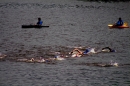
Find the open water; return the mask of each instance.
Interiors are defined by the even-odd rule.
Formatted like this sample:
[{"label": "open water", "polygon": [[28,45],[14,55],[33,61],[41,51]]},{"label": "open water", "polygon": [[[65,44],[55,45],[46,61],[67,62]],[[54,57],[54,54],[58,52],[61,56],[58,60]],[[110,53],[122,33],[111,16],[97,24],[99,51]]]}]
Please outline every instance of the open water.
[{"label": "open water", "polygon": [[[123,65],[130,63],[130,29],[109,29],[107,25],[115,23],[120,16],[126,22],[130,23],[130,2],[125,3],[121,2],[117,3],[107,3],[87,2],[72,0],[1,0],[0,3],[0,52],[5,53],[8,59],[12,58],[31,57],[40,57],[38,56],[48,57],[47,53],[53,51],[62,51],[67,52],[71,51],[73,47],[93,47],[97,49],[100,49],[108,46],[118,51],[114,53],[103,53],[95,54],[88,56],[84,56],[81,58],[67,58],[63,61],[57,61],[56,64],[48,64],[15,62],[8,60],[0,62],[0,86],[130,86],[130,65]],[[22,29],[20,25],[27,24],[36,24],[38,16],[41,17],[43,21],[43,25],[47,25],[51,26],[48,28],[34,29],[36,28],[26,29]],[[108,63],[112,60],[124,66],[112,67],[103,67],[89,66],[83,64],[85,63]]]}]

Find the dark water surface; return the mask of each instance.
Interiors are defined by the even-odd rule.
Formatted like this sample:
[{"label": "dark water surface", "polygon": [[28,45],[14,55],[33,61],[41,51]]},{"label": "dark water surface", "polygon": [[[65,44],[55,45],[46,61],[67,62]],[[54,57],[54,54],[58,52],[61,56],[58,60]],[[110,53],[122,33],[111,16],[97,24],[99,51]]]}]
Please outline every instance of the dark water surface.
[{"label": "dark water surface", "polygon": [[[19,62],[13,62],[8,60],[0,62],[0,86],[130,86],[130,65],[126,65],[117,67],[104,67],[88,66],[81,63],[90,63],[97,62],[108,63],[112,60],[120,64],[130,64],[130,29],[109,29],[107,25],[117,22],[118,17],[122,17],[123,21],[130,23],[130,2],[124,3],[123,2],[117,3],[107,3],[85,2],[73,0],[10,0],[12,1],[6,0],[1,0],[0,3],[0,52],[7,54],[7,59],[13,58],[17,58],[26,57],[26,58],[43,56],[44,57],[49,57],[48,53],[52,51],[60,51],[67,52],[71,51],[73,47],[79,46],[92,47],[99,49],[108,46],[118,51],[114,53],[104,53],[94,54],[89,56],[85,56],[81,58],[68,58],[63,61],[57,61],[56,64],[25,63]],[[36,28],[26,29],[22,29],[21,26],[23,24],[33,24],[37,22],[37,17],[41,17],[44,25],[48,25],[51,27],[47,28],[35,29]],[[76,65],[80,63],[82,65]]]}]

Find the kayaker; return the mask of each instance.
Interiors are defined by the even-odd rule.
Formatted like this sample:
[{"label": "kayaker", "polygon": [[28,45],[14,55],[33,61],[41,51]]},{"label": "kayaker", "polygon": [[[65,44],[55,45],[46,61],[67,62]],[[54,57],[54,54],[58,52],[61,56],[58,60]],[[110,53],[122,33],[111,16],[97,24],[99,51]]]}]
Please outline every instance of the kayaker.
[{"label": "kayaker", "polygon": [[38,18],[38,20],[37,25],[41,26],[43,22],[42,22],[41,18]]},{"label": "kayaker", "polygon": [[119,18],[118,23],[117,21],[116,26],[122,26],[124,24],[121,18]]}]

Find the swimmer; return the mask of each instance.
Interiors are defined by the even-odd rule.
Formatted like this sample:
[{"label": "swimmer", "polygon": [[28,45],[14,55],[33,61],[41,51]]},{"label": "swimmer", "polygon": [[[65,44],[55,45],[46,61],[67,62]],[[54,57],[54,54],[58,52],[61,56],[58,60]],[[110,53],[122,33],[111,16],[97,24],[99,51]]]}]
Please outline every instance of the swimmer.
[{"label": "swimmer", "polygon": [[40,57],[40,59],[36,59],[32,58],[31,59],[26,61],[27,62],[31,62],[34,63],[32,62],[40,63],[44,63],[46,60],[44,58]]},{"label": "swimmer", "polygon": [[4,59],[7,55],[0,53],[0,59]]},{"label": "swimmer", "polygon": [[32,59],[25,61],[28,62],[34,62],[35,61],[34,58],[30,58]]},{"label": "swimmer", "polygon": [[96,53],[95,48],[88,48],[82,53],[85,54],[91,54]]},{"label": "swimmer", "polygon": [[113,62],[111,59],[110,65],[114,66],[118,66],[118,63],[117,62]]},{"label": "swimmer", "polygon": [[101,51],[104,52],[117,52],[109,47],[105,47],[104,49],[103,47]]},{"label": "swimmer", "polygon": [[87,66],[91,66],[104,67],[117,67],[118,65],[118,63],[114,62],[116,63],[109,63],[111,64],[107,63],[86,63]]},{"label": "swimmer", "polygon": [[58,55],[56,57],[55,55],[55,60],[65,60],[65,58],[61,57],[63,56]]},{"label": "swimmer", "polygon": [[69,54],[72,54],[71,58],[72,57],[81,57],[83,54],[84,53],[80,50],[76,48],[77,49],[75,49]]},{"label": "swimmer", "polygon": [[41,58],[34,61],[41,63],[42,63],[46,61],[44,58],[40,57]]},{"label": "swimmer", "polygon": [[24,58],[20,58],[15,61],[19,62],[25,62],[29,59]]}]

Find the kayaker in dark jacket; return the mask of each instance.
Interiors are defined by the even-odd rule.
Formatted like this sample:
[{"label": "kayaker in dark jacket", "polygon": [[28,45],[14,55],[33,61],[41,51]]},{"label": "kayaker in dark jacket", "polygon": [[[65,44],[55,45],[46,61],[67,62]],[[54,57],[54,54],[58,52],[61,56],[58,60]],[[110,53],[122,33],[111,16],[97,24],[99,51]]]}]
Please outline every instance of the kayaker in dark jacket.
[{"label": "kayaker in dark jacket", "polygon": [[116,26],[122,26],[123,24],[123,22],[121,18],[119,18],[118,23],[117,21]]},{"label": "kayaker in dark jacket", "polygon": [[41,18],[38,18],[37,26],[38,25],[40,25],[41,26],[43,22],[42,22]]}]

